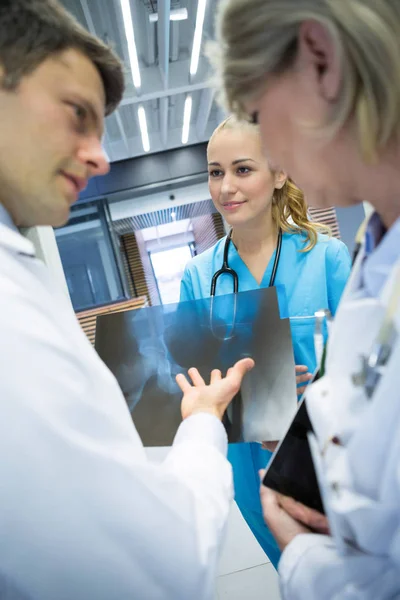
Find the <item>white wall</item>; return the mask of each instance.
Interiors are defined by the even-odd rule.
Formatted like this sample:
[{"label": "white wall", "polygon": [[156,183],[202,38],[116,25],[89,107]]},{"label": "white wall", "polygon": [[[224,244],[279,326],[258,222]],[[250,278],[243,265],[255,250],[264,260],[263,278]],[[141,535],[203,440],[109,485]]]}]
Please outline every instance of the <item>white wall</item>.
[{"label": "white wall", "polygon": [[117,298],[119,294],[118,287],[117,288],[114,266],[111,260],[109,252],[109,248],[106,244],[105,239],[99,239],[97,242],[98,249],[100,254],[109,291],[111,298]]},{"label": "white wall", "polygon": [[153,239],[145,242],[147,252],[155,252],[163,250],[172,249],[172,248],[187,245],[192,242],[194,242],[194,236],[192,231],[188,231],[187,233],[181,233],[173,235],[166,237],[162,237],[159,239]]},{"label": "white wall", "polygon": [[337,207],[336,212],[342,241],[347,245],[350,253],[352,255],[354,250],[356,237],[358,230],[365,218],[365,210],[363,204],[359,204],[346,207]]}]

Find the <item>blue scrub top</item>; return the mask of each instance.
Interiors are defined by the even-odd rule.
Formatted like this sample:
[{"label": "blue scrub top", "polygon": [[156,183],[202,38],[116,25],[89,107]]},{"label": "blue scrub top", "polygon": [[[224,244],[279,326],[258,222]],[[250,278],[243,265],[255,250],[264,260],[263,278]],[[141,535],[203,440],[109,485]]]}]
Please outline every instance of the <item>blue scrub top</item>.
[{"label": "blue scrub top", "polygon": [[[281,285],[285,288],[287,304],[291,327],[295,364],[306,365],[311,373],[316,369],[316,360],[314,346],[314,330],[315,320],[314,315],[317,310],[328,309],[334,316],[351,269],[351,260],[346,245],[338,239],[319,234],[317,243],[311,251],[300,252],[307,244],[305,236],[300,233],[283,233],[281,253],[275,281],[275,285]],[[221,268],[226,236],[214,246],[191,260],[186,266],[181,285],[180,301],[195,300],[209,297],[212,277],[217,270]],[[239,292],[268,287],[275,257],[275,251],[267,267],[260,285],[257,282],[241,258],[233,243],[229,244],[228,265],[237,272],[239,279]],[[216,295],[233,293],[233,281],[231,276],[224,274],[217,279]]]},{"label": "blue scrub top", "polygon": [[[316,367],[314,341],[315,311],[328,308],[334,316],[351,269],[351,259],[346,246],[340,240],[319,234],[317,244],[309,252],[300,252],[307,244],[305,237],[299,233],[284,233],[282,237],[282,246],[280,259],[275,281],[275,285],[285,287],[287,307],[281,313],[289,313],[295,361],[297,365],[305,364],[312,373]],[[280,556],[280,551],[271,533],[266,526],[263,519],[259,493],[260,484],[258,470],[266,466],[271,456],[270,452],[262,448],[261,444],[253,443],[229,445],[228,457],[233,467],[235,499],[248,525],[274,566],[277,567]],[[223,238],[215,246],[192,259],[186,267],[181,285],[181,301],[196,300],[209,297],[212,276],[222,266],[225,238]],[[260,288],[268,287],[275,257],[274,253],[267,267],[260,285],[256,281],[231,242],[228,255],[228,265],[237,272],[239,279],[239,291],[247,291]],[[233,293],[232,278],[228,275],[223,275],[218,279],[216,295]]]}]

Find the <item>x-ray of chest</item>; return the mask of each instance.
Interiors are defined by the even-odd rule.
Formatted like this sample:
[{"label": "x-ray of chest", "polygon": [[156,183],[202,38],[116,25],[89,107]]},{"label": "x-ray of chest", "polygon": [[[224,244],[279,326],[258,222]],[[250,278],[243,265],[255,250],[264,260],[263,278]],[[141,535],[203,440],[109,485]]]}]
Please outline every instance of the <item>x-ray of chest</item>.
[{"label": "x-ray of chest", "polygon": [[267,288],[174,304],[150,307],[98,317],[95,344],[97,352],[118,380],[144,446],[169,446],[181,421],[180,407],[182,394],[175,381],[177,373],[186,373],[190,367],[197,367],[206,380],[212,369],[220,369],[223,373],[239,359],[248,356],[254,358],[256,366],[245,378],[241,390],[229,408],[224,422],[230,442],[253,441],[274,441],[280,439],[296,410],[295,370],[289,320],[280,316],[276,288]]}]

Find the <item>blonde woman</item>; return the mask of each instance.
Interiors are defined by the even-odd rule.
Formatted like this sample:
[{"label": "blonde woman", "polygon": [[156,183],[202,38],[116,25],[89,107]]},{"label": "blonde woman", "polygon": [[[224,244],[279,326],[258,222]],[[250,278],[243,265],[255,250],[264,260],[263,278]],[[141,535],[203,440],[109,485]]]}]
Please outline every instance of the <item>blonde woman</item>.
[{"label": "blonde woman", "polygon": [[[228,257],[229,266],[237,272],[239,292],[276,285],[285,288],[291,327],[299,393],[303,390],[316,366],[313,336],[315,311],[325,308],[335,313],[350,271],[350,258],[347,248],[342,242],[323,233],[324,227],[309,221],[303,194],[282,171],[271,169],[264,155],[258,127],[231,117],[224,121],[216,130],[209,141],[207,153],[209,176],[209,189],[214,205],[231,227]],[[233,465],[236,501],[252,531],[273,564],[277,565],[281,553],[263,521],[259,495],[258,469],[265,467],[271,454],[259,444],[237,444],[230,446],[228,457]],[[194,258],[186,267],[181,286],[181,300],[193,300],[210,296],[213,275],[221,268],[227,238],[223,238],[212,248]],[[233,282],[229,274],[218,278],[215,294],[233,293]]]},{"label": "blonde woman", "polygon": [[306,390],[306,403],[315,433],[313,453],[330,528],[328,533],[323,517],[304,507],[263,487],[262,496],[265,517],[283,552],[280,568],[283,598],[290,600],[350,599],[381,600],[400,597],[400,310],[400,4],[399,0],[233,0],[225,2],[218,27],[219,38],[214,54],[228,108],[240,115],[251,115],[258,120],[268,159],[287,171],[303,189],[310,204],[321,208],[332,205],[345,207],[367,201],[376,209],[369,221],[361,249],[334,324],[326,358],[324,376]]}]

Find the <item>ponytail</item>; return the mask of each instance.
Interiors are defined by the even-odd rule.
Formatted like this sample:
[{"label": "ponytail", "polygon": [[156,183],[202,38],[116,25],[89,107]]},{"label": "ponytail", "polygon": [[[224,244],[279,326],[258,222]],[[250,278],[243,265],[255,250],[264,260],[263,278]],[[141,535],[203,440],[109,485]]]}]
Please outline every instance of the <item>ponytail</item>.
[{"label": "ponytail", "polygon": [[272,216],[275,223],[283,232],[304,234],[307,244],[301,251],[307,252],[314,248],[318,239],[318,233],[323,233],[331,235],[331,231],[329,227],[322,224],[310,221],[307,211],[307,206],[302,191],[289,178],[281,189],[276,189],[274,193],[272,207]]}]

